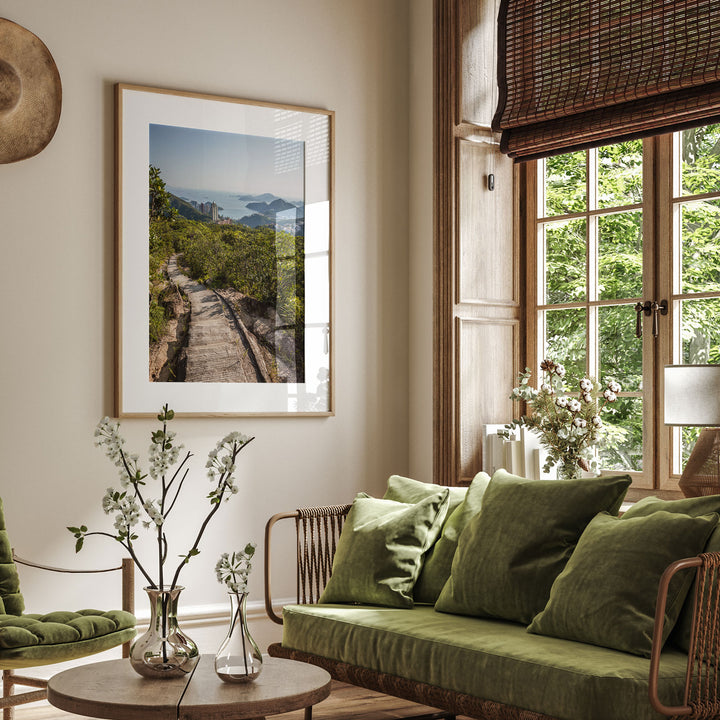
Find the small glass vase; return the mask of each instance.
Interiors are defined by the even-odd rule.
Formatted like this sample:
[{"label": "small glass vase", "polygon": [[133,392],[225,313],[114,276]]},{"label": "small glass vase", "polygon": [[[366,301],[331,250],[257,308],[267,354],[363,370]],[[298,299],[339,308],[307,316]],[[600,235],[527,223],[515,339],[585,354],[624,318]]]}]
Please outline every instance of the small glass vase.
[{"label": "small glass vase", "polygon": [[219,678],[225,682],[232,683],[241,683],[255,680],[261,674],[263,663],[262,654],[247,628],[246,609],[247,593],[241,593],[229,592],[231,608],[231,616],[229,630],[215,657],[215,671]]},{"label": "small glass vase", "polygon": [[200,657],[197,645],[178,627],[177,612],[178,597],[184,588],[180,585],[173,588],[166,587],[162,589],[144,587],[149,597],[151,614],[148,630],[134,641],[130,650],[130,660],[132,668],[140,675],[151,678],[169,678],[185,676],[192,671]]},{"label": "small glass vase", "polygon": [[561,461],[557,463],[556,470],[556,476],[558,480],[565,480],[580,479],[582,476],[582,469],[577,461]]}]

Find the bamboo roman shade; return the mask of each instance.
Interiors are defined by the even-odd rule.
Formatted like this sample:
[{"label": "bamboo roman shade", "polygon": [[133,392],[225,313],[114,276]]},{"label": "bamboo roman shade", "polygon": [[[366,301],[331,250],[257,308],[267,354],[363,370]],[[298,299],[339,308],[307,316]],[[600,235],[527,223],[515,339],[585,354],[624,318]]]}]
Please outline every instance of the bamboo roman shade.
[{"label": "bamboo roman shade", "polygon": [[498,74],[500,89],[499,105],[492,127],[502,131],[501,150],[519,160],[528,159],[717,121],[720,117],[720,0],[502,0],[499,18]]}]

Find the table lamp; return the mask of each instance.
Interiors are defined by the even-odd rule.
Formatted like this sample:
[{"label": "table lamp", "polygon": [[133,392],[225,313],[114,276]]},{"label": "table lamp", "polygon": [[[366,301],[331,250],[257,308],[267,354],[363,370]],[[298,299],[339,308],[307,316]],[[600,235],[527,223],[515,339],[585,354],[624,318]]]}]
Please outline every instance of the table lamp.
[{"label": "table lamp", "polygon": [[679,486],[686,497],[720,494],[720,365],[671,365],[664,368],[664,421],[667,426],[703,426],[702,431],[682,473]]}]

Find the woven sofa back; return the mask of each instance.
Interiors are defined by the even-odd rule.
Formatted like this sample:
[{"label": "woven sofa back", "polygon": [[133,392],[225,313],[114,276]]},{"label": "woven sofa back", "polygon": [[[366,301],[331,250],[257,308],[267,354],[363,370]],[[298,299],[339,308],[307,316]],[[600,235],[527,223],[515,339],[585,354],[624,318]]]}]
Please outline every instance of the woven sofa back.
[{"label": "woven sofa back", "polygon": [[0,497],[0,614],[21,615],[24,609],[24,601],[20,591],[18,572],[12,556],[12,551],[10,541],[6,529],[3,510],[2,500]]}]

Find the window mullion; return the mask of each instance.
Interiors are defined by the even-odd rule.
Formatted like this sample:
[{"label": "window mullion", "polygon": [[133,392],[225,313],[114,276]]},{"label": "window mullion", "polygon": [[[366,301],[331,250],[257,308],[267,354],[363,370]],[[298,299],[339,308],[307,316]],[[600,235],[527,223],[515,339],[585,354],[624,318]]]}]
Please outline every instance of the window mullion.
[{"label": "window mullion", "polygon": [[586,342],[587,352],[587,373],[594,378],[599,376],[599,343],[598,308],[590,303],[598,300],[598,219],[596,215],[590,215],[590,212],[596,210],[598,206],[598,183],[597,162],[598,156],[597,149],[590,149],[587,153],[586,188],[587,198],[586,235],[587,301],[587,338]]},{"label": "window mullion", "polygon": [[677,304],[672,300],[674,277],[679,269],[676,265],[676,255],[673,249],[673,233],[674,213],[672,199],[676,183],[673,170],[675,166],[672,135],[663,135],[647,141],[652,162],[649,168],[652,191],[647,194],[652,205],[648,209],[650,229],[652,233],[648,240],[648,252],[652,254],[652,263],[648,268],[653,272],[648,286],[657,302],[667,298],[669,302],[669,316],[660,317],[660,334],[646,352],[647,374],[652,392],[647,401],[652,402],[654,412],[648,413],[652,422],[648,427],[648,436],[654,440],[652,449],[655,463],[655,487],[664,490],[676,490],[678,477],[673,477],[672,466],[674,452],[672,448],[672,429],[665,425],[662,403],[664,392],[663,366],[672,362],[674,338],[679,329],[677,321]]}]

